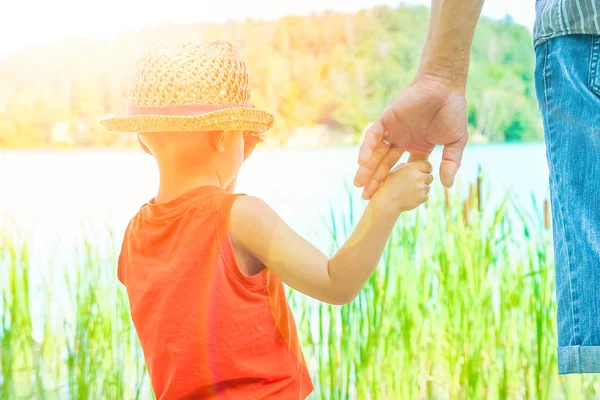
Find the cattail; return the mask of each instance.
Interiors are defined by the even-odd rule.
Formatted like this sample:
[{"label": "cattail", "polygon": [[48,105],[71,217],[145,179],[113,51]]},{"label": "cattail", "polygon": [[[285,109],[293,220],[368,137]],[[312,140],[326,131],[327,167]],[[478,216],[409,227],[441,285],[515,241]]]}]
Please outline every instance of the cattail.
[{"label": "cattail", "polygon": [[446,210],[449,210],[450,208],[450,192],[448,188],[446,187],[444,187],[445,203]]},{"label": "cattail", "polygon": [[469,187],[469,200],[470,204],[475,204],[476,202],[476,188],[475,184],[471,183]]},{"label": "cattail", "polygon": [[551,222],[550,215],[550,203],[548,199],[545,199],[544,204],[544,228],[547,230],[551,229],[550,228],[550,220]]},{"label": "cattail", "polygon": [[468,198],[464,200],[464,204],[463,215],[465,226],[469,226],[469,220],[470,202]]}]

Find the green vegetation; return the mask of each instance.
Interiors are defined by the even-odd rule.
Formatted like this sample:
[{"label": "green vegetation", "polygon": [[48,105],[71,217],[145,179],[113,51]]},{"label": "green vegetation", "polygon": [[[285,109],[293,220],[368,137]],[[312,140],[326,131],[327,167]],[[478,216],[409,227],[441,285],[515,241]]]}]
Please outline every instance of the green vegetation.
[{"label": "green vegetation", "polygon": [[[27,241],[13,224],[5,220],[0,228],[0,399],[130,399],[151,398],[142,354],[130,317],[126,293],[113,283],[115,255],[114,248],[103,249],[90,245],[89,235],[72,249],[73,257],[69,265],[58,269],[56,280],[45,284],[41,292],[30,284],[32,275]],[[41,332],[34,330],[34,309],[41,308]],[[55,298],[67,295],[67,305]],[[52,260],[44,260],[44,266],[53,267]],[[53,272],[47,271],[50,280]]]},{"label": "green vegetation", "polygon": [[[292,292],[289,298],[297,320],[304,349],[316,387],[313,399],[524,399],[596,398],[600,392],[589,376],[558,377],[556,367],[553,284],[548,207],[534,215],[509,218],[507,202],[495,207],[482,193],[480,180],[470,187],[468,199],[460,199],[455,190],[439,193],[424,208],[401,217],[378,268],[356,301],[346,307],[327,306]],[[116,249],[91,244],[105,242],[88,230],[74,249],[60,249],[75,254],[66,266],[44,259],[54,281],[44,282],[42,294],[30,282],[35,278],[27,244],[14,225],[5,220],[0,230],[0,399],[140,399],[152,398],[140,348],[129,315],[126,295],[114,277]],[[333,249],[340,245],[356,221],[351,197],[347,210],[331,210]],[[65,290],[69,297],[64,309],[55,304]],[[37,317],[43,330],[37,336],[34,327]],[[40,317],[34,316],[34,304],[42,308]]]},{"label": "green vegetation", "polygon": [[[171,43],[193,40],[208,42],[219,39],[229,41],[239,46],[249,64],[254,105],[271,110],[277,116],[277,123],[269,138],[272,143],[289,143],[294,134],[304,138],[307,131],[324,132],[316,143],[356,143],[365,127],[378,116],[391,98],[411,81],[416,70],[426,34],[429,12],[427,8],[399,8],[378,7],[352,14],[332,12],[307,16],[290,16],[274,21],[247,20],[243,23],[171,25],[120,34],[112,40],[67,40],[56,44],[28,48],[24,52],[0,59],[0,148],[95,146],[127,146],[135,143],[133,136],[110,133],[97,123],[101,117],[124,113],[132,69],[139,55],[150,42]],[[472,138],[487,141],[513,141],[542,139],[542,131],[534,94],[533,77],[534,59],[531,34],[524,28],[507,20],[497,21],[482,18],[475,35],[468,91],[468,115]]]}]

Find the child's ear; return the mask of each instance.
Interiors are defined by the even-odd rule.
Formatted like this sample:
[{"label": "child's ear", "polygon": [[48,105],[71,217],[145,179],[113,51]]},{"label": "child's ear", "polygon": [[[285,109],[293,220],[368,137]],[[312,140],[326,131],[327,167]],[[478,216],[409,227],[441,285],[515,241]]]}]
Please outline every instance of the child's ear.
[{"label": "child's ear", "polygon": [[216,150],[221,153],[225,151],[225,143],[227,131],[214,131],[214,132],[210,132],[212,145],[213,145]]}]

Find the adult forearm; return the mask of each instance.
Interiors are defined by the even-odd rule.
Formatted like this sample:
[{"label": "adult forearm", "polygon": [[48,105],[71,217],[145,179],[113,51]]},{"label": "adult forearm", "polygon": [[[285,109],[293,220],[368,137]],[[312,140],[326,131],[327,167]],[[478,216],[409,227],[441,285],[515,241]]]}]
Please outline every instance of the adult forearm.
[{"label": "adult forearm", "polygon": [[440,80],[454,87],[458,90],[464,90],[467,79],[472,42],[475,28],[479,19],[484,0],[432,0],[432,7],[427,41],[422,55],[418,75]]}]

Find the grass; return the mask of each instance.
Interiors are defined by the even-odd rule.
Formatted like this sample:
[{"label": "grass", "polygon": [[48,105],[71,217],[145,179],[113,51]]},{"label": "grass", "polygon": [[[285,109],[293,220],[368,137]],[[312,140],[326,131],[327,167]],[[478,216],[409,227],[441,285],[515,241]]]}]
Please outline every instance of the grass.
[{"label": "grass", "polygon": [[[481,178],[469,187],[467,198],[461,197],[458,190],[439,192],[426,207],[401,217],[377,269],[355,302],[343,307],[327,306],[290,291],[289,298],[297,320],[303,346],[315,384],[314,399],[578,399],[598,397],[600,389],[590,376],[557,376],[553,269],[547,202],[542,211],[527,215],[507,200],[497,206],[484,196]],[[53,265],[53,260],[43,260],[47,267],[63,272],[48,274],[59,279],[47,280],[39,291],[31,282],[33,267],[27,240],[13,223],[6,219],[0,229],[0,399],[142,399],[153,398],[138,341],[131,323],[126,295],[114,278],[116,247],[96,245],[102,242],[91,229],[85,227],[81,242],[65,251],[76,256],[65,265]],[[346,209],[332,208],[330,225],[333,252],[350,233],[360,207],[350,197]]]},{"label": "grass", "polygon": [[[126,294],[111,281],[112,274],[109,265],[115,261],[115,250],[96,248],[90,244],[91,234],[83,234],[84,240],[75,247],[73,264],[79,268],[63,267],[59,282],[46,282],[43,293],[35,292],[29,281],[31,261],[28,257],[27,241],[9,221],[5,220],[0,231],[0,293],[2,301],[0,308],[0,346],[2,362],[0,366],[0,399],[138,399],[151,397],[143,358],[130,318]],[[34,308],[30,301],[32,294],[37,298],[37,311],[41,313],[37,335],[34,325]],[[61,305],[58,297],[65,299]]]}]

